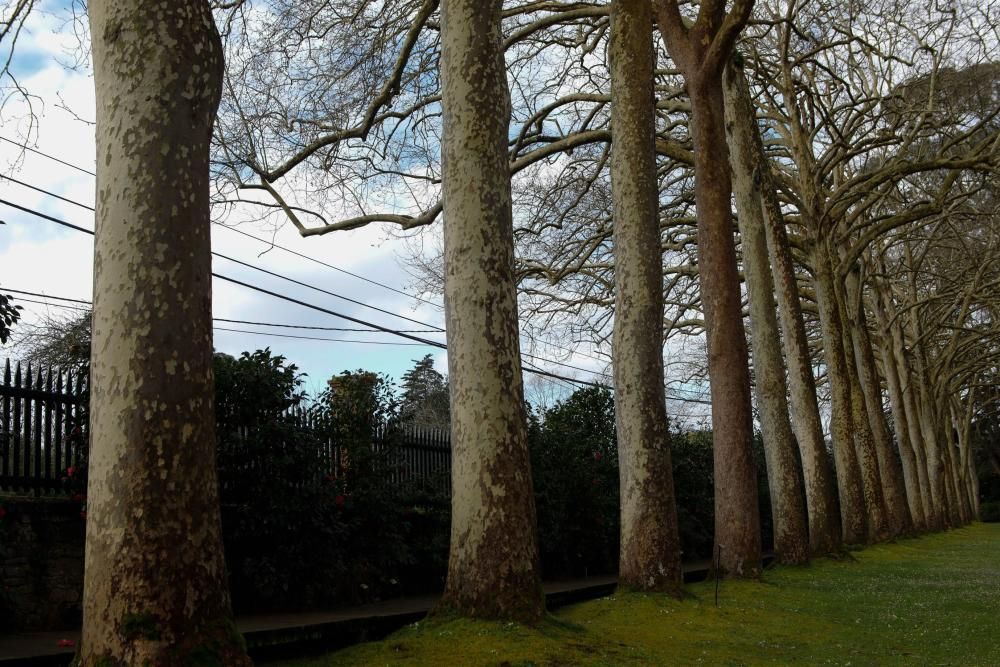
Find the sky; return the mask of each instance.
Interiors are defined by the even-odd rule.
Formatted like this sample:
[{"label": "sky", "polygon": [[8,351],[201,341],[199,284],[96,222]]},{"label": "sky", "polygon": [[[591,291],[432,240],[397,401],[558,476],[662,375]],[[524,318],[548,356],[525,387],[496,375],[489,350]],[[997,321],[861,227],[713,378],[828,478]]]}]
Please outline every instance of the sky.
[{"label": "sky", "polygon": [[[93,212],[78,205],[93,206],[95,188],[94,171],[94,83],[86,64],[73,68],[78,48],[61,2],[41,2],[43,10],[33,15],[18,38],[11,69],[21,87],[32,95],[31,110],[19,95],[7,95],[0,112],[0,199],[93,230]],[[415,335],[444,343],[442,299],[435,295],[415,293],[401,258],[405,251],[401,240],[377,226],[303,239],[289,223],[278,226],[246,221],[255,211],[236,211],[224,220],[239,231],[213,224],[213,251],[305,284],[296,284],[217,257],[213,261],[214,272],[387,328],[418,331]],[[322,388],[327,378],[344,370],[366,369],[399,378],[418,359],[432,353],[437,370],[447,374],[446,351],[381,333],[345,332],[216,322],[215,350],[233,354],[268,347],[307,374],[305,386],[312,394]],[[84,300],[92,298],[93,237],[0,203],[0,288]],[[217,279],[213,283],[213,313],[216,318],[301,326],[358,328],[356,324]],[[537,365],[568,376],[595,381],[598,376],[557,365],[562,362],[603,372],[606,362],[582,354],[531,360]],[[21,301],[25,325],[44,316],[75,313],[55,306]],[[529,391],[544,392],[550,401],[566,395],[572,385],[544,383],[528,378]],[[26,141],[29,147],[80,168],[75,168],[14,145]],[[311,261],[247,236],[255,236],[319,261]],[[57,195],[64,200],[11,181],[10,177]],[[18,356],[9,345],[0,349],[0,358]],[[337,341],[280,337],[289,335],[333,339]],[[439,224],[421,233],[440,235]],[[37,299],[56,305],[55,299]]]},{"label": "sky", "polygon": [[[76,41],[61,29],[60,15],[33,16],[19,38],[11,70],[31,96],[38,127],[32,129],[26,103],[11,95],[0,111],[0,137],[20,143],[27,137],[32,148],[87,170],[94,171],[94,85],[88,69],[67,69]],[[424,295],[425,303],[278,249],[218,225],[213,225],[213,251],[383,310],[379,312],[215,257],[213,271],[319,306],[394,329],[423,330],[418,336],[443,342],[443,314],[438,296]],[[0,203],[0,283],[0,287],[84,300],[92,299],[93,237]],[[446,373],[445,352],[426,345],[400,345],[407,342],[385,334],[293,329],[215,322],[221,328],[368,342],[363,343],[304,340],[216,330],[215,349],[232,354],[269,346],[308,374],[306,386],[313,389],[339,371],[363,368],[399,377],[417,359],[433,353],[437,369]],[[0,139],[0,198],[88,229],[93,229],[93,212],[10,181],[8,176],[87,206],[94,204],[94,177]],[[241,223],[237,229],[395,289],[409,293],[408,276],[396,255],[403,250],[385,230],[373,227],[303,240],[289,224],[278,229],[257,223]],[[355,328],[359,325],[215,279],[213,284],[214,316],[220,318],[311,326]],[[24,322],[31,323],[45,312],[72,314],[59,308],[21,301]],[[0,358],[15,354],[9,347],[0,349]],[[227,222],[240,222],[239,210]]]}]

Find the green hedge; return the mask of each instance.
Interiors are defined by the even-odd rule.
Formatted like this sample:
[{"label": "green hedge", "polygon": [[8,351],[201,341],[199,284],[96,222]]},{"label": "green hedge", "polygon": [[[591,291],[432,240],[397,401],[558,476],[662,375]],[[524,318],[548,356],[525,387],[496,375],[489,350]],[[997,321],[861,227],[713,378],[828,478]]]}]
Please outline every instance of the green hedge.
[{"label": "green hedge", "polygon": [[982,522],[1000,523],[1000,501],[983,502],[980,506],[980,518]]}]

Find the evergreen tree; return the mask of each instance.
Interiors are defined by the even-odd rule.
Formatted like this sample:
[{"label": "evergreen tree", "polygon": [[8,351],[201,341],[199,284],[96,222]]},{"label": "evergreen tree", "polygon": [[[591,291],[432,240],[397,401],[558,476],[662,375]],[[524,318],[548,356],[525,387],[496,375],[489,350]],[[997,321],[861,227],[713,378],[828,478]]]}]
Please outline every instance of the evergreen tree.
[{"label": "evergreen tree", "polygon": [[437,428],[448,428],[450,423],[448,385],[444,376],[435,369],[432,355],[428,354],[419,360],[414,360],[414,366],[403,375],[402,382],[403,393],[400,406],[401,419],[407,423],[419,426]]}]

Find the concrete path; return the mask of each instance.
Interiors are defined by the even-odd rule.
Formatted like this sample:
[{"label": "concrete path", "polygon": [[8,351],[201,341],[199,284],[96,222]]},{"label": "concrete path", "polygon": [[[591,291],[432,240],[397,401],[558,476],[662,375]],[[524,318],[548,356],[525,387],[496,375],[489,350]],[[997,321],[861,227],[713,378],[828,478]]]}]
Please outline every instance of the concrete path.
[{"label": "concrete path", "polygon": [[[313,645],[331,648],[377,638],[424,617],[439,599],[439,595],[426,595],[388,600],[370,604],[327,611],[267,614],[239,617],[236,622],[256,659],[275,657],[297,645]],[[41,632],[0,635],[0,666],[66,665],[73,655],[81,634],[77,631]],[[613,591],[617,580],[612,575],[545,584],[547,603],[552,608],[574,602],[603,596]],[[72,645],[59,645],[68,640]]]},{"label": "concrete path", "polygon": [[[246,640],[251,656],[260,662],[305,653],[326,651],[364,641],[379,639],[398,629],[423,618],[439,599],[439,594],[393,599],[365,605],[325,611],[252,615],[237,618],[236,625]],[[0,634],[0,667],[66,666],[74,654],[80,635],[78,631]],[[616,576],[599,576],[544,584],[547,608],[551,609],[611,594],[617,585]],[[707,561],[684,564],[685,582],[703,580],[707,575],[711,564]]]}]

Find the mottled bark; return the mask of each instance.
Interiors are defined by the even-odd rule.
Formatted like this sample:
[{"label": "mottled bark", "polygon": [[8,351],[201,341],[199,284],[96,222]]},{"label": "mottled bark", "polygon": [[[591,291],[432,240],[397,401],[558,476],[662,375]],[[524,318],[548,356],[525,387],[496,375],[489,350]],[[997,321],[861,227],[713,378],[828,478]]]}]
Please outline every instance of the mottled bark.
[{"label": "mottled bark", "polygon": [[814,556],[838,552],[842,544],[842,527],[840,510],[837,503],[837,490],[833,467],[824,439],[808,342],[790,247],[769,168],[762,167],[758,172],[764,208],[767,242],[773,269],[774,281],[782,331],[782,340],[787,366],[792,424],[798,444],[805,488],[808,518],[810,549]]},{"label": "mottled bark", "polygon": [[501,1],[443,0],[441,9],[443,138],[442,143],[444,211],[444,289],[452,421],[452,523],[448,575],[441,607],[469,616],[537,622],[544,610],[538,563],[534,500],[526,433],[515,286],[510,179],[506,144],[511,105],[502,50]]},{"label": "mottled bark", "polygon": [[910,429],[910,438],[917,464],[918,478],[921,490],[921,501],[928,530],[940,530],[943,526],[940,506],[935,504],[931,485],[927,451],[921,426],[912,373],[906,358],[905,348],[901,330],[894,325],[892,333],[893,337],[893,348],[897,361],[908,425]]},{"label": "mottled bark", "polygon": [[[942,429],[944,433],[942,453],[943,465],[945,473],[946,493],[948,499],[950,518],[952,526],[961,526],[967,524],[958,485],[958,473],[955,461],[955,454],[957,446],[956,435],[951,423],[950,414],[942,420]],[[944,407],[942,411],[948,414],[948,408]]]},{"label": "mottled bark", "polygon": [[202,658],[221,664],[248,664],[241,638],[232,624],[222,547],[216,475],[213,398],[209,189],[209,143],[221,89],[224,56],[207,1],[177,0],[169,3],[93,0],[89,4],[97,110],[97,191],[90,415],[91,427],[83,633],[79,657],[83,665],[182,665]]},{"label": "mottled bark", "polygon": [[874,442],[884,501],[889,532],[892,537],[913,533],[913,521],[908,507],[901,463],[895,452],[889,427],[883,407],[881,380],[876,364],[869,329],[860,279],[856,272],[852,271],[847,277],[847,293],[851,318],[850,336],[852,342],[857,375]]},{"label": "mottled bark", "polygon": [[845,379],[850,393],[851,421],[854,428],[854,444],[860,471],[868,523],[868,541],[873,542],[882,541],[890,536],[885,507],[880,470],[869,414],[865,406],[865,400],[858,376],[854,347],[850,330],[851,324],[846,306],[847,300],[843,282],[838,281],[833,285],[842,325],[842,343],[841,347],[844,360]]},{"label": "mottled bark", "polygon": [[728,148],[726,144],[722,73],[737,33],[745,23],[752,3],[737,3],[727,16],[724,4],[714,0],[703,5],[698,21],[690,27],[684,26],[675,2],[661,2],[657,20],[668,51],[684,76],[691,103],[690,132],[694,148],[695,194],[700,292],[706,327],[712,412],[714,477],[715,541],[720,568],[728,575],[755,577],[760,572],[761,545],[755,469],[751,447],[752,423],[747,345],[742,316],[742,296],[735,251]]},{"label": "mottled bark", "polygon": [[653,86],[652,12],[648,0],[613,0],[610,39],[612,153],[611,158],[615,267],[615,313],[613,339],[613,362],[621,488],[621,542],[619,580],[629,588],[680,594],[682,571],[665,402],[662,353],[663,329],[662,255],[659,250],[658,193],[655,158],[655,120]]},{"label": "mottled bark", "polygon": [[957,434],[958,459],[957,466],[959,477],[959,490],[965,510],[967,523],[977,519],[975,504],[970,492],[972,486],[969,479],[970,475],[975,475],[974,465],[972,464],[971,427],[975,404],[975,390],[973,387],[965,398],[964,410],[958,398],[953,399],[952,407],[953,417],[955,422]]},{"label": "mottled bark", "polygon": [[745,281],[749,295],[755,387],[765,454],[772,511],[775,555],[779,562],[789,564],[808,561],[809,545],[805,501],[801,471],[796,455],[796,445],[790,422],[784,366],[778,327],[772,275],[768,257],[763,207],[758,189],[759,173],[768,167],[763,159],[760,136],[755,121],[756,116],[742,68],[735,60],[729,62],[724,77],[726,129],[732,164],[733,187],[738,215]]},{"label": "mottled bark", "polygon": [[854,445],[851,398],[846,363],[843,351],[843,332],[834,284],[834,276],[825,239],[815,239],[813,251],[814,282],[831,398],[831,419],[830,424],[837,478],[844,542],[851,544],[861,544],[867,540],[867,520],[865,502],[862,490],[861,474]]},{"label": "mottled bark", "polygon": [[873,303],[876,319],[881,329],[880,355],[895,428],[895,437],[900,459],[908,506],[914,529],[919,532],[926,530],[926,521],[922,502],[917,461],[910,438],[911,430],[905,408],[902,387],[899,376],[897,363],[891,342],[888,322],[881,301],[881,296],[877,295]]},{"label": "mottled bark", "polygon": [[[933,508],[931,530],[940,530],[945,528],[948,520],[944,470],[939,434],[936,427],[926,372],[926,364],[918,342],[911,349],[912,366],[910,384],[912,391],[914,410],[920,430],[924,451],[930,495],[930,504]],[[911,318],[907,323],[908,333],[911,340],[919,341],[920,333],[915,321]]]}]

